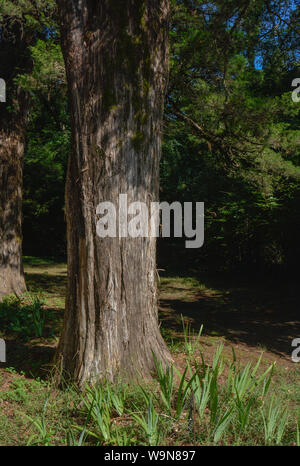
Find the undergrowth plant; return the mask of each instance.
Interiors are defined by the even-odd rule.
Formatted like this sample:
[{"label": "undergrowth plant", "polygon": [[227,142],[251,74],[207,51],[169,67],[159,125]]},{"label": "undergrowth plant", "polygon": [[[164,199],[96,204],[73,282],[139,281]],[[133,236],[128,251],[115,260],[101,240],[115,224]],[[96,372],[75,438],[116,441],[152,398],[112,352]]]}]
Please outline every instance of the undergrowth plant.
[{"label": "undergrowth plant", "polygon": [[[41,297],[35,294],[26,293],[20,297],[16,297],[15,295],[6,296],[0,303],[0,328],[2,332],[15,334],[23,339],[27,340],[31,338],[37,338],[45,336],[45,329],[47,319],[50,323],[53,318],[51,311],[46,311],[44,305],[45,304]],[[49,337],[51,334],[50,330]]]},{"label": "undergrowth plant", "polygon": [[[121,446],[136,445],[164,445],[172,439],[172,444],[219,445],[266,445],[299,444],[299,413],[295,415],[287,406],[282,406],[280,398],[274,396],[273,387],[274,363],[264,368],[262,354],[255,363],[249,362],[243,366],[239,363],[233,350],[231,361],[224,357],[224,344],[219,344],[210,363],[206,362],[204,354],[199,354],[187,359],[185,366],[181,371],[173,365],[166,364],[154,357],[157,384],[132,385],[123,383],[112,383],[105,381],[92,385],[86,385],[74,410],[76,421],[68,425],[65,441],[68,445],[117,445]],[[27,417],[31,422],[31,427],[35,432],[28,440],[29,444],[50,445],[55,437],[53,427],[47,425],[46,402],[40,417]]]}]

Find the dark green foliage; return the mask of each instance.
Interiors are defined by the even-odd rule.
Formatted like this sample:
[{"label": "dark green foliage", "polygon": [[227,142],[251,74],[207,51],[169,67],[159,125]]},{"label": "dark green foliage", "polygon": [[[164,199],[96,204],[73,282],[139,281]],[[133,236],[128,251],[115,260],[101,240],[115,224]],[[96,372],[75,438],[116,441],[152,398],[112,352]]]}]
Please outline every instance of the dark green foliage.
[{"label": "dark green foliage", "polygon": [[[66,105],[66,100],[59,101],[59,95],[56,100],[53,98],[36,109],[36,113],[32,114],[27,137],[28,141],[24,164],[24,189],[23,212],[24,218],[23,229],[24,241],[23,250],[25,254],[34,255],[49,255],[60,257],[65,255],[65,231],[64,208],[64,190],[67,161],[70,149],[70,135]],[[59,128],[56,119],[60,120]],[[51,113],[47,110],[51,107]]]},{"label": "dark green foliage", "polygon": [[27,144],[24,163],[23,226],[24,241],[23,250],[25,254],[50,255],[57,257],[65,257],[64,189],[68,156],[70,151],[70,136],[68,106],[67,102],[64,67],[58,37],[49,37],[46,41],[39,41],[31,50],[35,65],[31,76],[21,76],[19,79],[22,84],[31,93],[32,104],[27,134]]},{"label": "dark green foliage", "polygon": [[[299,73],[299,57],[297,50],[299,10],[292,1],[282,0],[278,2],[222,0],[212,2],[173,0],[170,21],[170,76],[165,111],[163,155],[161,162],[161,201],[205,201],[205,246],[198,251],[192,251],[193,261],[218,267],[241,267],[265,270],[275,267],[292,272],[299,260],[300,250],[297,239],[300,223],[299,205],[300,189],[300,176],[299,127],[300,105],[291,100],[291,82]],[[31,254],[62,256],[65,252],[64,194],[65,173],[70,146],[67,100],[62,60],[57,29],[49,26],[50,34],[30,49],[35,65],[31,75],[18,78],[22,85],[31,93],[33,101],[28,134],[24,170],[24,253]],[[143,32],[143,1],[137,11],[141,18],[141,28],[133,37],[121,37],[128,70],[135,74],[135,62],[142,54],[138,38]],[[143,147],[143,115],[137,114],[142,129],[131,137],[138,153]],[[147,57],[143,57],[145,70],[142,95],[148,96]],[[108,111],[116,106],[115,96],[108,91],[106,98]],[[159,248],[163,250],[168,240],[163,240]],[[176,239],[177,253],[182,242]],[[125,25],[129,18],[121,18]]]},{"label": "dark green foliage", "polygon": [[50,311],[46,311],[43,306],[44,303],[36,296],[31,296],[19,298],[12,296],[4,297],[0,305],[0,324],[1,330],[8,334],[17,335],[19,338],[27,340],[31,338],[49,336],[52,334],[51,329],[46,328],[46,324],[50,324],[48,322],[54,319]]},{"label": "dark green foliage", "polygon": [[165,111],[166,115],[165,134],[161,172],[162,200],[205,201],[205,244],[199,253],[192,251],[201,263],[219,267],[252,266],[256,270],[279,266],[291,272],[299,260],[299,247],[296,240],[300,225],[299,209],[300,179],[299,125],[300,106],[291,100],[291,83],[300,67],[295,48],[296,26],[295,20],[296,14],[293,2],[245,2],[231,1],[199,2],[174,0],[171,22],[171,65],[169,91]]}]

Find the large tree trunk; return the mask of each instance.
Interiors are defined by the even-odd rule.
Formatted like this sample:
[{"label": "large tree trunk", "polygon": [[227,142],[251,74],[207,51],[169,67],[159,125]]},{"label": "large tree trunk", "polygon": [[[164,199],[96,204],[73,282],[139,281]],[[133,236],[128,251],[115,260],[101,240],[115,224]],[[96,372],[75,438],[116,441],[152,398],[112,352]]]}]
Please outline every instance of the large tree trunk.
[{"label": "large tree trunk", "polygon": [[24,135],[19,132],[17,127],[12,131],[0,130],[0,301],[3,296],[13,293],[19,296],[26,291],[25,281],[22,263],[22,234],[21,226],[22,222],[21,218],[22,212],[22,173],[24,149]]},{"label": "large tree trunk", "polygon": [[66,66],[72,118],[72,152],[69,162],[66,192],[68,259],[68,281],[65,320],[57,356],[63,374],[81,384],[88,380],[95,380],[106,377],[112,379],[118,374],[132,376],[149,374],[153,366],[153,352],[163,360],[171,358],[159,331],[157,308],[156,238],[100,238],[96,233],[96,206],[103,201],[112,201],[117,208],[119,193],[128,194],[128,202],[142,201],[148,204],[158,199],[159,175],[159,160],[161,148],[161,122],[167,75],[167,30],[168,0],[147,1],[135,0],[104,0],[100,2],[89,0],[60,0],[62,32],[62,45]]},{"label": "large tree trunk", "polygon": [[28,48],[28,44],[23,35],[21,26],[6,18],[1,22],[0,55],[0,77],[6,82],[6,102],[0,102],[0,300],[6,295],[13,293],[20,296],[26,289],[22,263],[22,230],[21,226],[23,163],[25,140],[25,133],[29,103],[28,94],[20,89],[15,80],[18,73],[27,72],[31,69],[32,65]]}]

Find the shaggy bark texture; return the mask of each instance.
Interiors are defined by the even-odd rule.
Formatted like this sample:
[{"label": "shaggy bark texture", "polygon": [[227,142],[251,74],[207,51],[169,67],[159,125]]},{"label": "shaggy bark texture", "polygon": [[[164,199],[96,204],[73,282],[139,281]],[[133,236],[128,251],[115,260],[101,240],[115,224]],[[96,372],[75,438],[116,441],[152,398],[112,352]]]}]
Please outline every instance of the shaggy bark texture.
[{"label": "shaggy bark texture", "polygon": [[128,202],[141,201],[150,206],[150,202],[158,200],[162,113],[167,79],[168,45],[168,1],[105,0],[100,2],[84,0],[60,0],[63,51],[66,65],[72,118],[72,153],[69,160],[66,193],[68,256],[68,279],[65,321],[57,355],[62,373],[81,385],[87,380],[95,380],[107,377],[111,379],[120,374],[128,376],[149,375],[153,367],[153,352],[163,360],[171,358],[159,331],[157,305],[156,240],[148,237],[100,238],[96,233],[96,209],[99,202],[110,201],[118,208],[119,193],[128,194]]},{"label": "shaggy bark texture", "polygon": [[31,38],[24,37],[20,24],[15,24],[8,18],[1,21],[0,54],[0,77],[6,82],[6,102],[0,102],[0,300],[6,295],[13,293],[19,295],[26,291],[22,262],[22,196],[23,162],[25,142],[25,135],[29,104],[29,99],[27,93],[20,89],[15,80],[18,74],[30,72],[32,65],[28,48]]}]

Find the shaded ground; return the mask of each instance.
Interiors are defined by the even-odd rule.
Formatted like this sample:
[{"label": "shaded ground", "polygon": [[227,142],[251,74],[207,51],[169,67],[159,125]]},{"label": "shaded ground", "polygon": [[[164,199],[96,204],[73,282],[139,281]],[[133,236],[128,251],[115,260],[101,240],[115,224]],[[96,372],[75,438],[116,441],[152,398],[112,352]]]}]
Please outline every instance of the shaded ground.
[{"label": "shaded ground", "polygon": [[[300,336],[299,316],[296,300],[296,289],[284,285],[270,286],[267,281],[255,282],[240,277],[191,273],[189,277],[177,277],[168,272],[161,272],[160,295],[159,317],[161,324],[161,329],[173,355],[175,365],[182,373],[185,367],[188,355],[187,339],[193,346],[197,339],[196,335],[203,323],[203,332],[193,356],[200,362],[200,351],[204,355],[206,363],[210,366],[220,341],[224,344],[223,352],[225,368],[221,378],[226,376],[227,369],[232,361],[232,347],[238,361],[243,365],[250,361],[255,363],[264,349],[264,356],[261,369],[268,367],[271,363],[276,362],[273,393],[298,416],[300,404],[299,364],[291,362],[291,340]],[[49,372],[63,321],[67,272],[65,264],[34,258],[25,258],[25,268],[29,302],[34,297],[38,297],[41,301],[47,317],[43,337],[24,338],[14,332],[0,333],[6,339],[7,363],[0,363],[0,445],[24,445],[35,430],[30,419],[41,419],[47,402],[47,422],[50,427],[43,444],[47,444],[48,438],[60,445],[65,443],[66,432],[78,414],[76,410],[72,411],[74,393],[66,391],[50,390],[44,379],[49,379]],[[182,326],[182,316],[186,324],[190,321],[190,329],[185,335]],[[59,437],[53,440],[53,432]]]},{"label": "shaded ground", "polygon": [[269,283],[254,282],[250,283],[241,277],[212,276],[208,278],[202,276],[195,278],[161,278],[161,284],[160,305],[161,315],[165,327],[180,333],[182,327],[180,315],[190,320],[192,326],[197,333],[203,323],[204,328],[203,335],[220,336],[233,343],[237,343],[266,350],[290,360],[292,349],[292,340],[300,336],[300,316],[296,290],[290,289],[288,293],[284,285],[271,288]]},{"label": "shaded ground", "polygon": [[[190,277],[172,277],[169,272],[167,277],[160,277],[160,298],[159,315],[164,336],[175,347],[183,344],[182,317],[191,323],[191,329],[197,334],[203,323],[203,330],[201,339],[202,345],[206,345],[205,351],[209,354],[221,339],[229,346],[233,345],[236,351],[246,360],[250,354],[256,357],[263,349],[267,358],[298,369],[298,365],[291,361],[292,340],[300,336],[300,317],[296,299],[296,290],[290,287],[288,291],[284,285],[271,288],[269,281],[251,283],[248,279],[220,274],[211,275],[207,273]],[[29,341],[21,341],[13,335],[5,335],[7,343],[7,364],[0,364],[0,367],[12,367],[29,375],[42,377],[47,373],[56,347],[63,318],[67,272],[65,264],[36,258],[25,258],[25,269],[28,291],[37,295],[43,300],[45,309],[51,312],[51,322],[47,324],[54,327],[52,338],[35,338]]]},{"label": "shaded ground", "polygon": [[14,335],[4,335],[6,343],[6,349],[7,363],[0,363],[0,369],[4,367],[13,367],[16,371],[24,373],[32,377],[38,376],[43,378],[47,376],[56,347],[63,319],[65,300],[65,295],[67,272],[66,264],[35,258],[29,257],[24,259],[24,265],[27,288],[29,293],[39,297],[45,304],[46,313],[51,313],[51,318],[46,324],[53,327],[53,336],[50,338],[34,338],[29,341],[24,341]]}]

